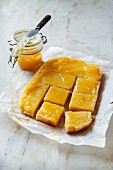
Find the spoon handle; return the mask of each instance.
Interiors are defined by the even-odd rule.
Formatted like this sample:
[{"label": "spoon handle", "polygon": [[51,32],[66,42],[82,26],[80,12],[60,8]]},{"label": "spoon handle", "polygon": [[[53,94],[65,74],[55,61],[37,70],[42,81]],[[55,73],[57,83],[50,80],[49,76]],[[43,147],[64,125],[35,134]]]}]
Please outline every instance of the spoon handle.
[{"label": "spoon handle", "polygon": [[36,27],[35,29],[36,29],[40,30],[51,18],[51,16],[50,15],[46,15],[40,22]]}]

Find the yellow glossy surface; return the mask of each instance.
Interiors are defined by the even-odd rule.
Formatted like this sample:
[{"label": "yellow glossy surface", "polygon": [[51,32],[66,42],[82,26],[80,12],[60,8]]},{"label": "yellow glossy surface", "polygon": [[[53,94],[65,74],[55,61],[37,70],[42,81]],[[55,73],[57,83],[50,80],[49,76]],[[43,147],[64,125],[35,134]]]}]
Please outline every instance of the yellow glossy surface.
[{"label": "yellow glossy surface", "polygon": [[95,79],[91,79],[77,78],[77,80],[75,86],[74,91],[81,93],[90,94],[98,94],[98,90],[100,85],[100,82],[96,81]]},{"label": "yellow glossy surface", "polygon": [[100,80],[101,78],[101,74],[102,74],[99,68],[99,67],[94,64],[88,64],[85,62],[84,61],[73,58],[64,57],[62,56],[63,57],[54,58],[48,61],[44,64],[46,69],[50,70],[55,72],[68,74],[75,75],[78,77],[83,77],[87,78],[89,77],[97,79],[95,80]]},{"label": "yellow glossy surface", "polygon": [[100,69],[97,65],[93,64],[87,64],[87,67],[84,67],[85,73],[83,76],[80,76],[86,78],[90,78],[94,79],[98,81],[101,80],[102,73]]},{"label": "yellow glossy surface", "polygon": [[20,110],[21,108],[22,113],[26,114],[32,117],[34,117],[41,104],[45,94],[46,94],[47,91],[49,87],[48,85],[38,84],[35,86],[31,85],[33,84],[28,84],[25,88],[20,98],[19,104],[20,106]]},{"label": "yellow glossy surface", "polygon": [[45,67],[50,70],[53,71],[61,73],[70,74],[72,74],[77,75],[80,71],[81,70],[82,72],[82,67],[87,65],[84,61],[72,58],[68,58],[68,57],[63,56],[61,57],[51,59],[45,63]]},{"label": "yellow glossy surface", "polygon": [[[57,58],[54,58],[48,61],[41,66],[39,70],[32,79],[28,83],[24,89],[24,90],[20,99],[20,108],[22,112],[22,113],[27,114],[30,116],[34,117],[37,111],[36,119],[38,120],[54,126],[58,126],[57,125],[61,117],[64,112],[64,107],[60,107],[65,105],[70,92],[68,92],[73,90],[71,99],[69,105],[69,110],[70,115],[73,119],[74,121],[74,116],[72,112],[71,111],[77,112],[79,111],[86,114],[86,115],[85,119],[83,116],[84,121],[88,114],[90,110],[90,112],[94,112],[95,107],[98,95],[99,88],[100,86],[101,72],[99,68],[95,65],[93,64],[88,64],[81,60],[69,58],[67,57],[61,57]],[[76,119],[77,121],[82,118],[82,113],[81,116]],[[68,131],[76,131],[77,128],[73,128],[75,129],[73,130],[67,130]],[[69,128],[73,129],[70,125],[73,125],[70,122]],[[79,130],[81,129],[79,125],[77,125]],[[85,126],[80,126],[83,127],[81,128],[86,127],[86,123]],[[68,129],[68,125],[66,125],[66,128]],[[71,121],[72,123],[72,119],[70,119]],[[77,82],[76,80],[77,77]],[[73,89],[74,86],[74,90]]]},{"label": "yellow glossy surface", "polygon": [[56,126],[57,126],[59,121],[60,121],[60,119],[64,112],[64,108],[58,105],[49,103],[50,102],[44,102],[41,107],[38,111],[36,115],[36,119],[42,122],[44,122],[51,125]]},{"label": "yellow glossy surface", "polygon": [[48,85],[60,87],[65,89],[72,90],[74,84],[76,79],[76,76],[64,74],[52,72],[45,69],[42,69],[41,72],[37,72],[37,73],[33,79],[34,82],[37,83],[35,82],[39,83],[39,82],[44,84],[48,84]]},{"label": "yellow glossy surface", "polygon": [[30,115],[28,116],[34,117],[37,111],[37,109],[39,109],[41,103],[41,99],[40,99],[30,96],[23,94],[21,97],[20,102],[19,100],[19,105],[22,113],[25,114]]},{"label": "yellow glossy surface", "polygon": [[76,112],[68,111],[67,113],[66,111],[65,118],[65,124],[66,132],[74,132],[79,131],[89,126],[92,121],[91,114],[91,112],[85,111]]},{"label": "yellow glossy surface", "polygon": [[23,94],[24,94],[34,97],[39,98],[42,97],[40,98],[44,97],[44,96],[47,91],[49,87],[49,85],[47,85],[40,83],[36,83],[30,82],[30,84],[29,82],[25,88],[24,87]]},{"label": "yellow glossy surface", "polygon": [[44,98],[44,101],[46,101],[57,104],[63,106],[64,106],[66,102],[70,92],[67,90],[53,86],[51,86],[48,91]]},{"label": "yellow glossy surface", "polygon": [[97,95],[93,95],[80,93],[74,92],[72,95],[72,96],[69,106],[69,110],[74,110],[78,111],[76,110],[81,111],[89,111],[93,112],[94,110],[97,98]]}]

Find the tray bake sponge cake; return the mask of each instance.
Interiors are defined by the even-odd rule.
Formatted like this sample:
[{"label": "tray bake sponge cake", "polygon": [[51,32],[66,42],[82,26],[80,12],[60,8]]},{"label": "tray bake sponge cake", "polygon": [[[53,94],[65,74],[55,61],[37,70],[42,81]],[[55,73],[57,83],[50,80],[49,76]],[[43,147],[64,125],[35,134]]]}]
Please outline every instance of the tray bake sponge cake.
[{"label": "tray bake sponge cake", "polygon": [[[59,57],[55,58],[49,60],[42,65],[37,72],[33,78],[29,81],[24,89],[22,94],[20,98],[20,106],[21,112],[30,116],[33,117],[36,115],[36,120],[44,122],[50,125],[57,126],[59,121],[61,117],[64,113],[64,107],[66,103],[66,113],[65,126],[67,132],[71,132],[80,130],[85,127],[86,127],[90,124],[92,120],[90,115],[93,114],[97,100],[100,86],[102,73],[99,67],[94,64],[90,64],[78,59],[65,57]],[[72,92],[72,96],[68,94]],[[69,109],[68,106],[68,101],[69,103]],[[70,103],[69,100],[67,100],[70,99]]]}]

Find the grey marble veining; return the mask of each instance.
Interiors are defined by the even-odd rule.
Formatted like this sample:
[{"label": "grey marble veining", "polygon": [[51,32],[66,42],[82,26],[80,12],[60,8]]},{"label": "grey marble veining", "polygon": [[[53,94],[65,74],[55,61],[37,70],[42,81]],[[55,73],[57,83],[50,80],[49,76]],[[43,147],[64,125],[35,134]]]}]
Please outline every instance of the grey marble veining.
[{"label": "grey marble veining", "polygon": [[[11,79],[13,71],[9,66],[8,68],[7,62],[9,55],[8,49],[9,47],[7,41],[10,37],[13,32],[20,29],[27,28],[31,28],[35,27],[38,22],[44,15],[48,14],[52,15],[52,21],[41,31],[46,35],[48,39],[48,43],[45,45],[44,50],[51,46],[59,46],[71,50],[85,53],[89,55],[93,55],[101,59],[113,61],[113,1],[111,0],[49,0],[4,0],[0,0],[0,71],[0,94],[7,85],[8,85]],[[6,113],[0,112],[0,170],[62,170],[85,170],[83,169],[92,170],[113,170],[113,116],[112,118],[107,132],[107,136],[106,147],[103,149],[98,148],[89,146],[74,146],[66,144],[61,145],[56,142],[52,141],[41,136],[32,134],[9,118]]]}]

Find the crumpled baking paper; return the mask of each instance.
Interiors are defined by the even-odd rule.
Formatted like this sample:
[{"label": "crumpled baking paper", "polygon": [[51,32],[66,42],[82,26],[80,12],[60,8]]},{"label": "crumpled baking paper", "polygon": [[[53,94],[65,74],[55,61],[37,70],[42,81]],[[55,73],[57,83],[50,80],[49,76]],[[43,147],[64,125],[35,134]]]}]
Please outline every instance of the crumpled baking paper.
[{"label": "crumpled baking paper", "polygon": [[19,98],[24,87],[27,81],[32,77],[34,73],[32,72],[23,71],[16,67],[15,70],[15,75],[8,87],[5,90],[0,96],[0,110],[3,112],[7,112],[10,118],[11,118],[19,124],[27,129],[31,132],[36,134],[40,134],[47,137],[48,138],[59,142],[60,143],[67,143],[75,145],[88,145],[100,147],[104,147],[105,145],[106,135],[106,131],[108,127],[113,110],[113,64],[109,61],[107,61],[101,60],[92,56],[88,56],[84,54],[67,50],[64,49],[59,47],[50,47],[43,55],[43,60],[46,61],[50,59],[50,58],[62,56],[68,56],[68,57],[81,59],[89,63],[93,63],[97,64],[101,69],[102,67],[103,75],[102,84],[98,101],[98,104],[96,117],[94,123],[88,128],[76,133],[72,134],[71,135],[66,133],[64,126],[61,126],[57,128],[48,125],[35,120],[21,113],[18,105],[19,101]]}]

